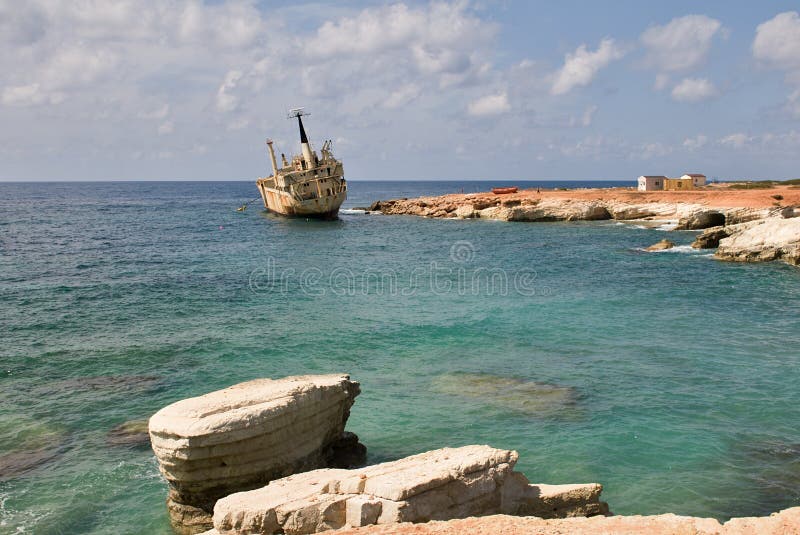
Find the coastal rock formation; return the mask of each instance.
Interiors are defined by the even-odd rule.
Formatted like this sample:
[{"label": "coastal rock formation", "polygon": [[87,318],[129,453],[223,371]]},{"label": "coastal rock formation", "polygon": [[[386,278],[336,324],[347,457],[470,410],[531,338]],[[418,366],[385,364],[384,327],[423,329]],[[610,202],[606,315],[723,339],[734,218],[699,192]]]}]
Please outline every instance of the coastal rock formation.
[{"label": "coastal rock formation", "polygon": [[[709,210],[705,205],[690,203],[638,202],[597,199],[593,200],[561,198],[533,198],[529,195],[521,194],[517,197],[505,198],[487,194],[471,194],[458,196],[423,197],[414,199],[398,199],[374,202],[368,209],[373,212],[380,212],[387,215],[411,215],[435,218],[457,218],[462,219],[477,218],[507,221],[544,222],[555,221],[585,221],[602,220],[679,219],[679,225],[681,229],[694,230],[724,224],[728,215],[728,209]],[[732,222],[740,222],[765,217],[770,210],[753,210],[745,208],[730,209]]]},{"label": "coastal rock formation", "polygon": [[762,209],[742,207],[732,208],[724,210],[725,220],[725,225],[735,225],[755,221],[769,217],[773,214],[773,210],[769,209]]},{"label": "coastal rock formation", "polygon": [[645,250],[651,252],[665,250],[675,247],[675,243],[667,239],[664,239],[654,244],[649,246]]},{"label": "coastal rock formation", "polygon": [[720,226],[707,229],[702,233],[696,237],[691,246],[697,249],[709,249],[718,247],[720,240],[729,236],[731,232],[727,228]]},{"label": "coastal rock formation", "polygon": [[340,530],[336,535],[460,535],[468,533],[484,535],[521,535],[525,534],[548,535],[616,535],[646,534],[651,535],[800,535],[800,507],[795,507],[764,517],[750,517],[734,518],[722,524],[715,519],[681,516],[670,514],[647,516],[598,516],[587,518],[548,519],[499,515],[443,521],[433,521],[423,524],[402,524]]},{"label": "coastal rock formation", "polygon": [[720,240],[718,249],[715,255],[719,259],[732,261],[755,262],[781,260],[794,265],[800,265],[800,219],[796,218],[786,219],[778,217],[774,217],[736,228],[729,228],[730,232],[729,236]]},{"label": "coastal rock formation", "polygon": [[499,513],[555,518],[607,514],[608,506],[599,500],[602,487],[597,484],[575,485],[531,485],[523,474],[512,471],[517,459],[517,452],[475,445],[458,448],[446,448],[356,470],[321,469],[280,479],[260,489],[234,494],[218,501],[214,509],[214,530],[207,535],[260,534],[284,533],[288,535],[309,534],[338,528],[447,519]]},{"label": "coastal rock formation", "polygon": [[715,210],[703,210],[695,212],[688,216],[680,218],[675,230],[698,230],[725,225],[726,220],[725,215]]},{"label": "coastal rock formation", "polygon": [[257,488],[271,481],[294,473],[330,466],[337,459],[348,459],[347,451],[352,451],[363,461],[365,451],[353,434],[344,435],[344,428],[355,398],[360,392],[358,383],[350,380],[348,375],[292,376],[281,380],[259,379],[235,385],[225,389],[174,403],[158,411],[149,421],[150,440],[162,473],[169,485],[168,507],[175,529],[185,533],[196,533],[210,528],[211,513],[217,500],[234,492]]},{"label": "coastal rock formation", "polygon": [[[752,262],[780,259],[796,265],[800,264],[800,255],[797,251],[796,224],[782,224],[777,221],[795,221],[800,204],[800,194],[792,189],[745,191],[715,187],[699,191],[677,192],[637,192],[624,188],[554,191],[524,190],[511,195],[497,196],[489,193],[457,194],[411,199],[407,198],[376,202],[369,208],[388,215],[412,215],[435,218],[484,219],[527,222],[613,220],[650,220],[645,225],[658,226],[658,222],[670,224],[661,228],[665,230],[707,230],[692,243],[694,248],[720,248],[716,255],[719,259]],[[775,201],[786,199],[787,206]],[[766,221],[767,227],[759,227]]]},{"label": "coastal rock formation", "polygon": [[483,209],[479,212],[481,218],[509,221],[524,221],[535,222],[558,221],[603,220],[612,218],[607,209],[599,203],[582,201],[558,201],[546,200],[541,202],[525,203],[518,201],[517,205],[496,206]]},{"label": "coastal rock formation", "polygon": [[656,203],[607,202],[606,206],[613,219],[618,220],[631,220],[662,217],[660,218],[675,217],[677,213],[678,206],[674,204]]}]

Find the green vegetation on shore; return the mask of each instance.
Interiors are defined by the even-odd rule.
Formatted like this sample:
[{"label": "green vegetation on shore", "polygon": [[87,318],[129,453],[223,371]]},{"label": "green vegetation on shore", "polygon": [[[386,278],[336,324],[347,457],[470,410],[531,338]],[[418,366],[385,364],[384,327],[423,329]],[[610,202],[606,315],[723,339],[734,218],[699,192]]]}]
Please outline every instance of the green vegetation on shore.
[{"label": "green vegetation on shore", "polygon": [[768,180],[760,181],[753,181],[734,183],[729,186],[730,189],[768,189],[780,185],[800,185],[800,178],[796,179],[792,179],[781,181]]}]

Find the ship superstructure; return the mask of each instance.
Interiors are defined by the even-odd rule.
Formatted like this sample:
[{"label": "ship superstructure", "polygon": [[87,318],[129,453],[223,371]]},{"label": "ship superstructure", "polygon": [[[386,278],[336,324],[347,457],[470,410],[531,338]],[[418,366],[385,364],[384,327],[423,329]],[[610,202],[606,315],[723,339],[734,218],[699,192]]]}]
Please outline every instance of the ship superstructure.
[{"label": "ship superstructure", "polygon": [[301,153],[292,157],[291,163],[281,153],[282,167],[278,167],[272,140],[267,139],[267,143],[273,174],[257,180],[257,187],[267,210],[283,215],[329,219],[336,219],[341,205],[346,198],[347,185],[343,175],[343,163],[334,157],[331,149],[332,141],[327,139],[323,144],[319,155],[312,149],[301,118],[306,115],[302,108],[290,110],[289,117],[297,119],[300,133]]}]

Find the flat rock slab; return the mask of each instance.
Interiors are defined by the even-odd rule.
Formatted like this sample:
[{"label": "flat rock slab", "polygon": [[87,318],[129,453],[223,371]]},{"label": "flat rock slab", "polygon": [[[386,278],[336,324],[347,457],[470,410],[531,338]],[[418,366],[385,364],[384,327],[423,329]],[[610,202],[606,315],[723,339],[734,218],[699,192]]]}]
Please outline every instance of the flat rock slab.
[{"label": "flat rock slab", "polygon": [[501,513],[570,516],[608,513],[607,505],[599,501],[601,486],[597,484],[577,485],[530,485],[524,475],[513,471],[517,452],[474,445],[460,448],[446,448],[355,470],[322,469],[279,479],[260,489],[233,494],[218,501],[214,509],[213,523],[216,534],[261,534],[284,533],[288,535],[308,534],[350,526],[415,522]]}]

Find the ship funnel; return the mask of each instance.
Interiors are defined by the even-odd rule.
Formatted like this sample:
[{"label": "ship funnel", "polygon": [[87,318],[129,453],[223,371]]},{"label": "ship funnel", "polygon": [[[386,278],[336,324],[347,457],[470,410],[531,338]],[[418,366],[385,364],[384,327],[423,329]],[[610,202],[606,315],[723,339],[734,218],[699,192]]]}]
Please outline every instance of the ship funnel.
[{"label": "ship funnel", "polygon": [[277,176],[277,164],[275,155],[273,147],[273,143],[272,139],[266,139],[266,143],[268,146],[269,153],[273,172],[273,176]]},{"label": "ship funnel", "polygon": [[289,118],[297,118],[300,132],[301,147],[303,158],[306,164],[306,168],[309,169],[317,166],[317,159],[310,146],[307,135],[305,131],[301,117],[309,114],[303,111],[303,108],[296,108],[289,111]]}]

